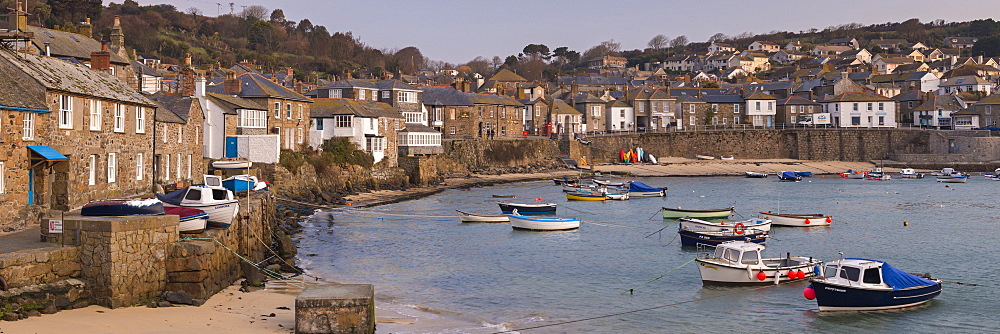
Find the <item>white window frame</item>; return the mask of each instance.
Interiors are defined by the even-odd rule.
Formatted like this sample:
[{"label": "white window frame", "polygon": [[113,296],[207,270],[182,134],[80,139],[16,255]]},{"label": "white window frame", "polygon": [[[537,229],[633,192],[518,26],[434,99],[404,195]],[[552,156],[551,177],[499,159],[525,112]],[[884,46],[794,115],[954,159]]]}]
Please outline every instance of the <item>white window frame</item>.
[{"label": "white window frame", "polygon": [[740,113],[740,105],[738,104],[734,104],[734,114],[736,114]]},{"label": "white window frame", "polygon": [[164,166],[164,175],[163,173],[164,180],[170,180],[170,154],[164,154],[164,161],[162,161]]},{"label": "white window frame", "polygon": [[108,153],[107,169],[107,173],[108,183],[113,183],[117,181],[117,158],[116,153]]},{"label": "white window frame", "polygon": [[286,119],[292,119],[292,104],[290,103],[286,103]]},{"label": "white window frame", "polygon": [[334,118],[334,127],[339,128],[349,128],[353,127],[353,117],[350,115],[336,115]]},{"label": "white window frame", "polygon": [[136,120],[135,131],[140,134],[145,132],[145,107],[136,107]]},{"label": "white window frame", "polygon": [[59,129],[73,129],[73,97],[68,95],[59,95],[59,101],[58,124]]},{"label": "white window frame", "polygon": [[401,91],[398,95],[397,100],[398,102],[409,103],[416,103],[417,101],[417,93],[415,92],[411,92]]},{"label": "white window frame", "polygon": [[341,89],[330,89],[329,92],[329,97],[332,98],[342,98],[343,94]]},{"label": "white window frame", "polygon": [[113,131],[117,133],[125,133],[125,109],[123,105],[119,103],[115,103],[114,120],[114,126]]},{"label": "white window frame", "polygon": [[35,113],[29,112],[24,112],[22,116],[22,140],[34,140],[35,128]]},{"label": "white window frame", "polygon": [[90,120],[89,129],[93,131],[100,131],[102,127],[102,101],[98,100],[93,100],[90,104]]},{"label": "white window frame", "polygon": [[192,155],[188,153],[187,158],[186,175],[189,180],[192,176],[192,172],[191,174],[192,167]]},{"label": "white window frame", "polygon": [[183,174],[182,173],[182,161],[181,154],[179,153],[177,154],[176,155],[176,176],[178,180],[182,179]]},{"label": "white window frame", "polygon": [[183,139],[183,125],[179,125],[178,128],[177,144],[178,143],[182,143]]},{"label": "white window frame", "polygon": [[596,106],[592,106],[592,116],[593,116],[597,117],[601,115],[601,109],[599,105],[594,105]]},{"label": "white window frame", "polygon": [[359,89],[358,92],[358,100],[365,100],[366,98],[366,94],[365,90],[361,89]]},{"label": "white window frame", "polygon": [[[381,92],[381,97],[383,100],[387,100],[390,99],[391,93],[391,91],[387,90]],[[402,96],[400,94],[399,102],[403,102],[402,100]]]},{"label": "white window frame", "polygon": [[97,155],[90,155],[88,161],[88,185],[96,185],[97,165]]},{"label": "white window frame", "polygon": [[137,153],[136,158],[136,180],[140,180],[139,181],[143,180],[144,170],[144,154],[142,153]]},{"label": "white window frame", "polygon": [[280,102],[274,102],[274,111],[275,115],[273,116],[277,119],[280,119],[281,107]]},{"label": "white window frame", "polygon": [[304,107],[301,103],[297,105],[298,109],[298,118],[296,119],[303,119],[304,111]]},{"label": "white window frame", "polygon": [[304,138],[303,129],[301,128],[296,128],[297,136],[297,142],[298,144],[302,144],[304,142]]},{"label": "white window frame", "polygon": [[243,128],[266,128],[266,111],[256,110],[238,109],[238,119],[237,126]]},{"label": "white window frame", "polygon": [[5,163],[4,161],[0,161],[0,194],[1,194],[6,192],[5,186],[6,180],[6,168]]}]

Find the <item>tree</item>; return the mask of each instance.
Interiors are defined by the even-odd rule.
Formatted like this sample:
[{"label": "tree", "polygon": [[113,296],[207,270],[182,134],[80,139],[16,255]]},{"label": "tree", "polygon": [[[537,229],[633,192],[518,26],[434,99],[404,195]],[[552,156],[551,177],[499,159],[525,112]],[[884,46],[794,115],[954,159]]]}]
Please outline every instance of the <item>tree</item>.
[{"label": "tree", "polygon": [[720,32],[713,35],[708,39],[708,42],[720,42],[725,40],[729,38],[724,34]]},{"label": "tree", "polygon": [[976,42],[972,48],[971,53],[972,55],[977,56],[981,55],[985,57],[993,57],[1000,56],[1000,35],[995,35],[987,37],[981,38]]},{"label": "tree", "polygon": [[528,56],[535,55],[547,60],[551,58],[550,51],[548,47],[542,44],[528,44],[523,50],[523,54]]},{"label": "tree", "polygon": [[490,63],[491,71],[489,72],[496,72],[504,63],[503,59],[498,56],[494,56],[491,60]]},{"label": "tree", "polygon": [[490,61],[481,56],[478,56],[464,65],[467,66],[474,72],[482,74],[486,74],[492,72]]},{"label": "tree", "polygon": [[647,44],[648,47],[653,50],[662,50],[668,46],[669,40],[665,35],[660,34],[653,37]]},{"label": "tree", "polygon": [[258,5],[252,5],[254,6],[249,6],[243,9],[239,16],[244,19],[251,22],[262,21],[264,20],[267,14],[267,10],[265,7]]},{"label": "tree", "polygon": [[398,65],[398,69],[405,74],[414,74],[424,66],[424,57],[419,49],[413,46],[410,46],[397,51],[393,57],[395,61]]},{"label": "tree", "polygon": [[897,29],[902,36],[907,39],[911,41],[918,41],[924,37],[925,33],[924,25],[917,18],[913,18],[903,22]]},{"label": "tree", "polygon": [[677,49],[683,48],[685,46],[689,43],[688,39],[684,34],[673,39],[670,43],[670,47]]},{"label": "tree", "polygon": [[503,65],[509,67],[507,68],[512,68],[518,64],[519,63],[519,59],[515,56],[513,55],[509,55],[511,56],[506,57],[504,61]]},{"label": "tree", "polygon": [[582,56],[583,59],[588,60],[602,57],[619,52],[621,47],[620,43],[616,42],[612,39],[613,40],[603,41],[598,45],[591,48],[584,52]]},{"label": "tree", "polygon": [[970,22],[968,30],[968,35],[972,37],[984,37],[993,35],[997,33],[998,27],[998,23],[992,19],[978,20],[974,20]]}]

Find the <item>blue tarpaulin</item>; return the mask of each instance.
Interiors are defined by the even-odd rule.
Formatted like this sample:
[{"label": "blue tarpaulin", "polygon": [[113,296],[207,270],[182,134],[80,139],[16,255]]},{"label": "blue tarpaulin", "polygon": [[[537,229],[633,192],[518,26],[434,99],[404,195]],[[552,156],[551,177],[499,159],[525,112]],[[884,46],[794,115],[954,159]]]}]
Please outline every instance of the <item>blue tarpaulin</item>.
[{"label": "blue tarpaulin", "polygon": [[629,184],[629,192],[657,192],[663,190],[663,188],[652,187],[641,182],[634,181]]},{"label": "blue tarpaulin", "polygon": [[26,146],[30,149],[36,153],[41,156],[46,160],[53,161],[59,161],[68,160],[67,157],[56,150],[48,146],[35,145],[33,146]]},{"label": "blue tarpaulin", "polygon": [[171,204],[176,205],[180,205],[180,204],[187,192],[188,187],[186,187],[175,191],[168,194],[156,194],[156,196],[160,201]]},{"label": "blue tarpaulin", "polygon": [[889,265],[888,263],[881,261],[856,258],[851,258],[854,260],[862,260],[882,263],[882,277],[883,281],[895,290],[931,285],[935,285],[938,283],[929,279],[917,276],[898,269]]},{"label": "blue tarpaulin", "polygon": [[785,171],[783,172],[782,172],[780,177],[782,178],[789,179],[793,179],[798,177],[798,175],[794,172]]}]

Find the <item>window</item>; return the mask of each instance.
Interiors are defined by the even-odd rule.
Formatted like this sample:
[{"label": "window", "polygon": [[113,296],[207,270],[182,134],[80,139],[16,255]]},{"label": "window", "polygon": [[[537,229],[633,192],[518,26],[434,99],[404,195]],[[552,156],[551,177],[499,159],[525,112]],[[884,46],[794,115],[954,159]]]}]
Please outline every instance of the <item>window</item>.
[{"label": "window", "polygon": [[696,125],[696,117],[694,116],[690,116],[689,121],[689,125],[693,125],[692,126]]},{"label": "window", "polygon": [[59,102],[59,107],[58,120],[60,129],[73,129],[73,115],[72,106],[73,100],[71,96],[65,95],[60,95]]},{"label": "window", "polygon": [[456,118],[456,109],[454,108],[450,108],[449,115],[449,119],[451,120],[455,120]]},{"label": "window", "polygon": [[884,111],[884,103],[882,102],[881,101],[878,105],[878,110],[880,111]]},{"label": "window", "polygon": [[689,105],[689,113],[693,114],[696,113],[696,108],[695,108],[696,106],[692,104],[693,105]]},{"label": "window", "polygon": [[717,125],[718,123],[718,116],[713,116],[711,124],[712,123],[713,125]]},{"label": "window", "polygon": [[252,110],[238,109],[238,121],[237,123],[238,127],[247,128],[266,128],[266,111],[260,110]]},{"label": "window", "polygon": [[490,106],[489,110],[490,114],[489,118],[495,118],[496,114],[496,110],[495,106]]},{"label": "window", "polygon": [[984,106],[985,108],[985,113],[986,115],[990,115],[991,113],[991,105],[986,105]]},{"label": "window", "polygon": [[712,112],[718,112],[718,104],[713,104],[711,107]]},{"label": "window", "polygon": [[170,180],[170,156],[171,155],[167,154],[163,156],[165,157],[164,164],[164,169],[163,167],[164,173],[164,180]]},{"label": "window", "polygon": [[858,111],[859,109],[859,103],[853,103],[853,109],[854,111]]},{"label": "window", "polygon": [[733,105],[734,109],[734,113],[738,114],[739,112],[740,114],[740,106],[739,104],[735,104]]},{"label": "window", "polygon": [[183,133],[183,126],[178,126],[178,132],[177,139],[177,143],[182,143]]},{"label": "window", "polygon": [[136,160],[136,180],[143,180],[144,168],[144,159],[143,153],[137,153]]},{"label": "window", "polygon": [[743,252],[743,258],[739,261],[743,264],[757,264],[758,262],[758,253],[754,251]]},{"label": "window", "polygon": [[145,133],[145,107],[136,107],[136,125],[135,129],[136,133]]},{"label": "window", "polygon": [[359,90],[358,93],[358,99],[361,100],[365,100],[365,90]]},{"label": "window", "polygon": [[290,103],[286,103],[286,119],[292,119],[292,104]]},{"label": "window", "polygon": [[[390,98],[391,91],[382,91],[381,94],[381,98],[384,100],[386,100]],[[399,101],[402,102],[402,94],[400,94],[400,98]]]},{"label": "window", "polygon": [[329,97],[332,98],[342,98],[342,90],[338,89],[332,89],[330,90],[329,91]]},{"label": "window", "polygon": [[162,127],[162,132],[161,130],[162,136],[162,141],[163,143],[167,143],[168,141],[168,127],[165,123]]},{"label": "window", "polygon": [[304,111],[304,107],[302,104],[298,104],[297,106],[298,110],[298,115],[297,119],[303,119]]},{"label": "window", "polygon": [[96,185],[97,163],[97,155],[90,155],[88,161],[88,185]]},{"label": "window", "polygon": [[182,177],[182,168],[181,170],[182,164],[181,154],[176,154],[176,176],[179,181]]},{"label": "window", "polygon": [[280,106],[280,102],[276,102],[275,101],[273,111],[274,109],[274,117],[276,118],[280,118],[280,110],[281,112]]},{"label": "window", "polygon": [[125,115],[124,106],[116,103],[115,105],[114,118],[114,132],[123,133],[125,131],[124,126]]},{"label": "window", "polygon": [[302,128],[298,128],[296,129],[297,133],[297,141],[295,141],[299,144],[302,144],[304,141],[304,135],[303,130]]},{"label": "window", "polygon": [[797,119],[796,116],[790,116],[790,123],[794,124],[797,123]]},{"label": "window", "polygon": [[415,92],[399,92],[397,100],[399,102],[411,103],[415,103],[418,102],[417,99],[417,93]]},{"label": "window", "polygon": [[35,129],[35,114],[30,112],[23,112],[23,127],[22,140],[33,140]]},{"label": "window", "polygon": [[[506,126],[501,126],[501,136],[506,136]],[[596,124],[595,125],[596,127]]]},{"label": "window", "polygon": [[768,111],[772,111],[774,110],[774,106],[775,102],[771,101],[769,102],[768,103]]},{"label": "window", "polygon": [[324,120],[323,118],[317,118],[316,120],[315,118],[316,126],[316,130],[323,130]]},{"label": "window", "polygon": [[5,193],[5,180],[6,178],[5,173],[6,169],[5,166],[5,162],[0,162],[0,194]]},{"label": "window", "polygon": [[757,111],[760,111],[761,109],[761,103],[760,101],[756,101],[755,103],[755,107]]},{"label": "window", "polygon": [[506,114],[507,116],[506,110],[507,112],[506,107],[501,107],[501,117],[502,119],[506,119]]},{"label": "window", "polygon": [[108,175],[107,174],[108,181],[106,182],[111,183],[116,182],[117,174],[117,161],[115,153],[108,153],[107,171]]},{"label": "window", "polygon": [[842,267],[840,273],[840,277],[846,279],[853,281],[857,281],[859,278],[861,272],[859,268],[849,267]]},{"label": "window", "polygon": [[191,177],[192,157],[192,156],[190,153],[188,156],[187,154],[187,157],[186,176],[189,180]]},{"label": "window", "polygon": [[93,100],[90,105],[90,124],[89,129],[95,131],[101,130],[102,102],[98,100]]},{"label": "window", "polygon": [[450,126],[449,129],[449,134],[454,135],[456,134],[456,127],[454,126]]},{"label": "window", "polygon": [[878,119],[878,125],[883,126],[885,125],[885,116],[879,116]]},{"label": "window", "polygon": [[871,103],[867,103],[867,109],[868,111],[872,111],[873,109],[873,104]]},{"label": "window", "polygon": [[202,197],[201,194],[202,196],[200,189],[196,189],[192,188],[193,189],[189,189],[188,193],[185,195],[185,199],[190,200],[196,201],[200,201]]},{"label": "window", "polygon": [[335,125],[336,127],[347,128],[352,127],[352,116],[348,115],[337,115],[339,116],[335,116]]},{"label": "window", "polygon": [[854,117],[851,117],[851,125],[857,126],[860,125],[860,117],[858,116]]},{"label": "window", "polygon": [[739,124],[740,122],[740,118],[738,117],[734,117],[733,120],[733,124]]},{"label": "window", "polygon": [[592,106],[592,116],[600,116],[601,114],[601,107],[599,106]]}]

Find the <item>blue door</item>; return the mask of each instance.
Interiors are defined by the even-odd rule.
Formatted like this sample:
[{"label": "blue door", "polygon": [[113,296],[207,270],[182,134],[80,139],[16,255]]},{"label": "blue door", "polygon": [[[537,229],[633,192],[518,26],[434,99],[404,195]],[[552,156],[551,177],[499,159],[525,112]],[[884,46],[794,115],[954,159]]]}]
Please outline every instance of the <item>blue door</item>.
[{"label": "blue door", "polygon": [[237,137],[226,137],[225,154],[225,158],[237,158]]},{"label": "blue door", "polygon": [[29,178],[28,183],[28,189],[27,193],[28,199],[27,204],[30,205],[34,205],[34,169],[28,169],[29,173],[28,174]]}]

